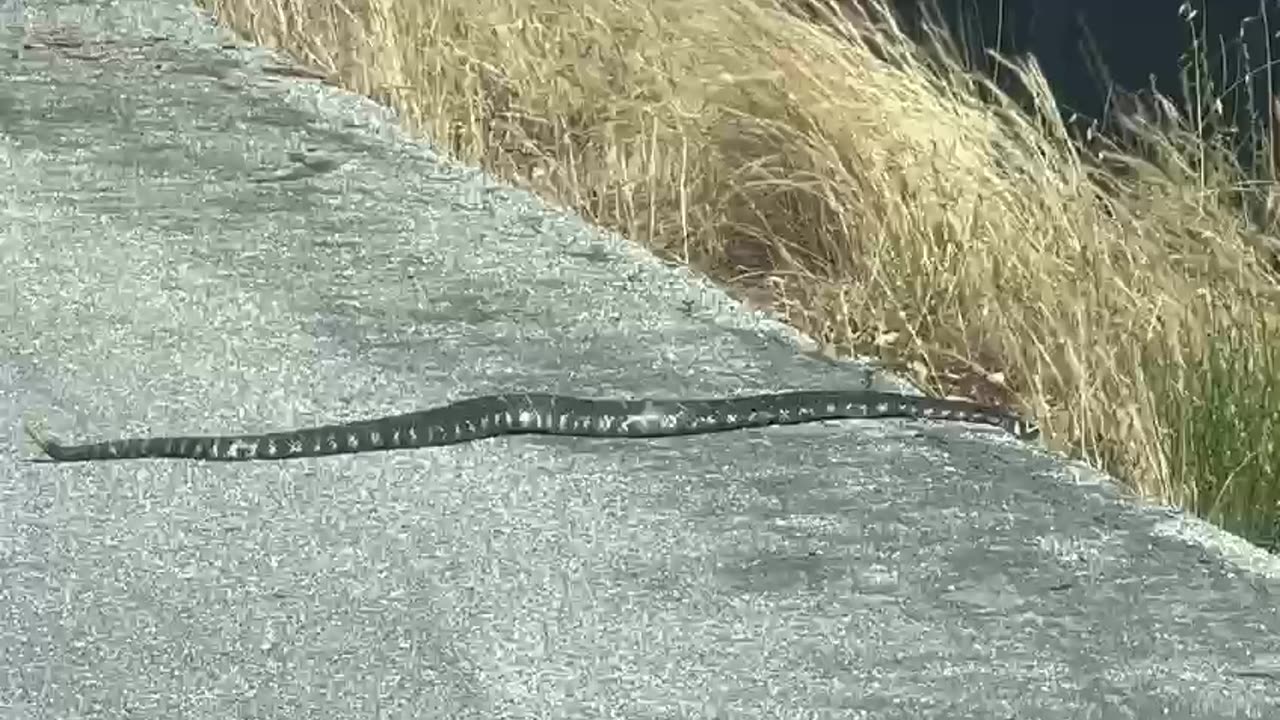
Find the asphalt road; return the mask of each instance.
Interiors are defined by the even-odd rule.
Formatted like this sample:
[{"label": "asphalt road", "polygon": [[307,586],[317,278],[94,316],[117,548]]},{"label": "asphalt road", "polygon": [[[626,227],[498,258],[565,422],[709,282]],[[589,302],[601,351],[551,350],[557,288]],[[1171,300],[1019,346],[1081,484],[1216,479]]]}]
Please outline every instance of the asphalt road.
[{"label": "asphalt road", "polygon": [[1276,562],[1259,551],[1178,514],[1126,500],[1106,482],[991,429],[899,421],[846,422],[651,441],[518,437],[438,449],[232,465],[156,461],[35,465],[20,425],[38,421],[65,441],[144,433],[184,434],[253,431],[407,411],[476,394],[521,389],[603,396],[682,396],[862,385],[862,368],[808,359],[784,327],[742,310],[714,287],[402,137],[379,108],[314,82],[272,75],[265,51],[219,46],[228,36],[176,0],[130,0],[109,4],[33,3],[28,47],[0,53],[0,719],[451,718],[1280,718]]}]

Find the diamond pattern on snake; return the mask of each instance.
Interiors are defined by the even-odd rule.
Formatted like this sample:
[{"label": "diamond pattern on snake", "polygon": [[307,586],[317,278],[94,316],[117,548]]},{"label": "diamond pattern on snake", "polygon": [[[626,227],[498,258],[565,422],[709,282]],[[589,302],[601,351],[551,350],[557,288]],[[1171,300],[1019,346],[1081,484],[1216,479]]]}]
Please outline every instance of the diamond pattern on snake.
[{"label": "diamond pattern on snake", "polygon": [[611,438],[644,438],[705,434],[769,426],[807,423],[825,420],[897,417],[983,424],[997,427],[1028,441],[1039,436],[1037,425],[1005,410],[969,402],[857,390],[853,391],[792,391],[745,396],[678,400],[595,399],[544,393],[515,393],[480,396],[421,411],[339,424],[252,434],[209,436],[154,436],[65,445],[27,429],[45,456],[36,461],[51,462],[168,458],[216,461],[279,460],[365,452],[450,445],[506,435],[533,434]]}]

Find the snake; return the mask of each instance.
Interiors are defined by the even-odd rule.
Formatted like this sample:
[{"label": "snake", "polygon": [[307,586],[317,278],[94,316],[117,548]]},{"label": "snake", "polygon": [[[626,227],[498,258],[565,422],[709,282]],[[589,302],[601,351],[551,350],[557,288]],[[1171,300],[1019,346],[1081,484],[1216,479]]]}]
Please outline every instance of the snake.
[{"label": "snake", "polygon": [[650,438],[701,434],[830,420],[902,417],[912,419],[966,422],[998,427],[1022,439],[1031,440],[1039,436],[1038,425],[1002,409],[966,401],[860,390],[789,391],[785,392],[700,399],[602,399],[543,393],[511,393],[480,396],[425,410],[345,423],[245,435],[139,437],[65,446],[28,428],[27,432],[43,453],[36,462],[62,462],[162,458],[216,461],[277,460],[459,444],[501,436],[532,434],[602,438]]}]

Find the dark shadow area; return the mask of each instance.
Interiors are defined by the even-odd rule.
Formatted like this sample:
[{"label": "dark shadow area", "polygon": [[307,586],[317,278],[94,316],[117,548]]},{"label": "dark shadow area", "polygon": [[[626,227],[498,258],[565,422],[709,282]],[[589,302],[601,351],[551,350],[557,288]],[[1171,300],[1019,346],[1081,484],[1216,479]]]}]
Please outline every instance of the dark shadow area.
[{"label": "dark shadow area", "polygon": [[[1149,102],[1153,91],[1171,99],[1196,127],[1209,124],[1195,120],[1197,110],[1204,119],[1221,112],[1216,132],[1229,127],[1236,136],[1228,139],[1240,159],[1250,165],[1259,156],[1260,128],[1267,128],[1267,103],[1277,81],[1267,69],[1278,46],[1273,39],[1269,49],[1266,38],[1280,32],[1280,1],[1265,0],[891,0],[906,31],[917,40],[925,40],[924,19],[942,20],[970,67],[992,78],[1016,97],[1021,93],[1013,77],[990,57],[988,50],[1009,57],[1033,55],[1043,70],[1065,119],[1078,128],[1094,123],[1107,128],[1114,112],[1133,112],[1136,102]],[[860,0],[840,0],[843,6],[852,7]],[[811,0],[793,0],[799,6]]]}]

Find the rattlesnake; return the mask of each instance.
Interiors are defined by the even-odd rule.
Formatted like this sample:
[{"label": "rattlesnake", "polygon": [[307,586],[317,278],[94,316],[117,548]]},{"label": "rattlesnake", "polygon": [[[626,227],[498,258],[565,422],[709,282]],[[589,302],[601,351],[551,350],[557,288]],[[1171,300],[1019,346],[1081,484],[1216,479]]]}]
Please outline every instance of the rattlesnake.
[{"label": "rattlesnake", "polygon": [[504,435],[541,434],[617,438],[641,438],[713,433],[746,428],[804,423],[830,419],[900,417],[981,423],[996,426],[1027,440],[1039,436],[1036,425],[1003,410],[968,402],[856,390],[852,391],[801,391],[690,400],[639,400],[591,399],[544,393],[518,393],[482,396],[423,411],[340,424],[247,435],[136,438],[77,445],[62,445],[27,429],[46,456],[37,461],[48,462],[150,458],[182,458],[217,461],[272,460],[383,450],[447,445]]}]

